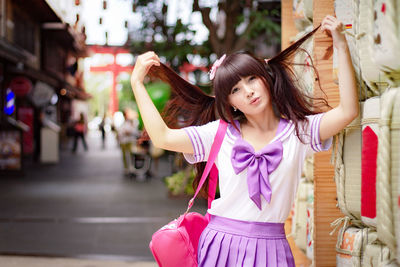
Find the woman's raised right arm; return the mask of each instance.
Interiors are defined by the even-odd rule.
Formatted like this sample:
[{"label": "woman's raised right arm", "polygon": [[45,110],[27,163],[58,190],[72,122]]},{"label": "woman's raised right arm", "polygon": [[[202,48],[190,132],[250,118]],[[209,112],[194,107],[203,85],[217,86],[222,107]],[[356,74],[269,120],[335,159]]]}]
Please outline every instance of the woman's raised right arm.
[{"label": "woman's raised right arm", "polygon": [[137,59],[131,77],[131,86],[146,130],[149,135],[151,140],[155,146],[163,149],[185,153],[194,153],[192,144],[190,139],[183,129],[170,129],[165,123],[148,94],[143,83],[145,77],[152,66],[160,66],[160,61],[157,55],[153,52],[147,52],[137,57]]}]

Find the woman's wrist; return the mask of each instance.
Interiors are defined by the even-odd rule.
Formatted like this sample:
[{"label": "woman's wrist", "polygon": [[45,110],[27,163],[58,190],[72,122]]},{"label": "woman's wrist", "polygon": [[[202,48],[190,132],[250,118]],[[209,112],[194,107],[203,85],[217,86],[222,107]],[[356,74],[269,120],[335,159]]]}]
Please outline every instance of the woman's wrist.
[{"label": "woman's wrist", "polygon": [[336,45],[336,47],[338,51],[342,51],[346,52],[349,51],[348,47],[347,42],[343,41],[345,42],[340,42],[340,43]]},{"label": "woman's wrist", "polygon": [[132,89],[135,89],[141,85],[143,85],[143,81],[139,79],[132,77],[131,79],[131,83]]}]

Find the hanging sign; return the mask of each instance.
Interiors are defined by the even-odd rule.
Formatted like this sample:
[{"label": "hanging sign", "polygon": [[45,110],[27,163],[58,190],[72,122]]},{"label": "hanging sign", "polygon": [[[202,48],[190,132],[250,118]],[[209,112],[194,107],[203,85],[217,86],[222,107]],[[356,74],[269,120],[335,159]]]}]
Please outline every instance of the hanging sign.
[{"label": "hanging sign", "polygon": [[35,106],[40,107],[42,107],[49,103],[51,99],[54,94],[54,89],[44,82],[38,81],[35,85],[34,89],[30,95],[31,99]]},{"label": "hanging sign", "polygon": [[19,76],[14,78],[13,78],[10,83],[10,89],[14,92],[17,97],[22,97],[28,94],[32,89],[32,84],[30,80],[25,77],[21,76]]}]

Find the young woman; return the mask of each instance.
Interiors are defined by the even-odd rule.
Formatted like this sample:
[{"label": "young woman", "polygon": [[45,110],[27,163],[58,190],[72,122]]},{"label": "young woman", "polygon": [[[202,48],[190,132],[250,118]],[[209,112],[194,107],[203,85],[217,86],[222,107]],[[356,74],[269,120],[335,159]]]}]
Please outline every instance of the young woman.
[{"label": "young woman", "polygon": [[[202,172],[201,164],[207,161],[211,146],[219,124],[218,118],[227,121],[229,125],[216,161],[219,173],[220,198],[214,200],[208,212],[211,216],[210,223],[201,235],[198,248],[198,266],[295,266],[292,254],[284,233],[284,224],[294,201],[304,159],[309,153],[330,149],[331,137],[340,131],[358,115],[358,103],[355,80],[349,52],[342,30],[344,25],[332,16],[326,16],[322,22],[320,29],[331,35],[339,56],[339,79],[340,105],[324,113],[318,113],[315,107],[316,101],[299,90],[290,60],[296,52],[302,52],[299,46],[313,34],[318,28],[269,60],[260,60],[247,53],[236,53],[221,57],[212,68],[210,78],[213,82],[214,96],[207,96],[197,87],[188,83],[163,64],[154,52],[148,52],[138,57],[131,78],[132,88],[147,131],[155,146],[165,149],[184,153],[187,160],[192,163],[196,163],[199,168],[197,184]],[[148,74],[168,82],[173,88],[173,98],[166,110],[166,123],[153,104],[144,87],[143,80]],[[187,126],[176,130],[177,125]],[[176,122],[178,116],[180,121]]]}]

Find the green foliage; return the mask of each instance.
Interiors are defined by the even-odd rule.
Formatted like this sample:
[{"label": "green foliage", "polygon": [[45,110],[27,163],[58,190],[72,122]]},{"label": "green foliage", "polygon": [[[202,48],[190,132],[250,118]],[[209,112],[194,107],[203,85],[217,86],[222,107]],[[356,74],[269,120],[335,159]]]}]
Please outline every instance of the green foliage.
[{"label": "green foliage", "polygon": [[122,85],[121,89],[118,93],[119,105],[119,110],[125,110],[126,108],[130,108],[137,109],[135,100],[131,87],[130,80],[128,79],[123,79],[125,80],[120,80],[119,83],[120,84]]},{"label": "green foliage", "polygon": [[252,11],[251,15],[255,18],[247,37],[250,40],[259,36],[260,35],[264,35],[268,36],[267,40],[267,44],[272,44],[280,41],[281,31],[281,25],[270,19],[266,19],[266,17],[273,16],[277,16],[280,14],[277,14],[278,10],[274,9],[272,10]]},{"label": "green foliage", "polygon": [[140,54],[150,50],[156,51],[160,57],[164,57],[174,70],[178,70],[179,66],[181,66],[183,62],[188,62],[187,54],[195,54],[196,45],[195,47],[192,41],[195,31],[190,29],[190,25],[183,24],[181,20],[178,19],[174,25],[169,25],[166,23],[167,17],[167,12],[168,8],[165,1],[160,0],[144,1],[138,0],[136,11],[142,14],[142,25],[131,37],[131,49],[136,54]]},{"label": "green foliage", "polygon": [[168,189],[170,193],[174,196],[178,196],[185,195],[190,196],[194,195],[194,191],[192,185],[195,175],[193,168],[189,167],[187,169],[179,171],[176,173],[170,176],[165,178],[165,182]]},{"label": "green foliage", "polygon": [[[136,0],[136,12],[140,13],[142,18],[141,25],[135,32],[130,34],[130,43],[132,52],[137,55],[150,50],[154,51],[167,62],[177,72],[184,62],[189,62],[190,57],[187,55],[198,55],[204,60],[203,64],[209,65],[216,58],[210,56],[213,54],[222,55],[223,53],[244,50],[255,52],[261,45],[272,46],[276,49],[279,49],[280,37],[280,5],[276,2],[254,2],[242,0],[206,1],[193,0],[193,10],[199,14],[201,13],[204,25],[209,31],[218,29],[219,25],[215,21],[210,22],[215,9],[225,12],[228,19],[225,24],[225,34],[218,36],[215,33],[202,43],[194,43],[193,38],[196,32],[193,29],[191,24],[184,24],[179,18],[174,25],[167,23],[168,5],[168,0]],[[241,34],[236,30],[242,28]],[[270,55],[258,55],[261,56],[272,56]]]},{"label": "green foliage", "polygon": [[[149,95],[156,107],[160,112],[164,109],[165,105],[169,99],[170,95],[170,88],[168,84],[161,82],[156,82],[152,83],[146,84],[146,88],[149,94]],[[138,111],[136,101],[133,93],[132,92],[130,81],[129,79],[119,80],[119,82],[122,86],[120,91],[118,92],[119,104],[119,110],[123,110],[126,108],[133,108],[139,112],[139,128],[143,130],[143,122],[140,115],[140,112]]]},{"label": "green foliage", "polygon": [[[155,83],[150,83],[145,86],[148,93],[155,106],[159,112],[162,112],[166,104],[170,97],[170,87],[168,84],[161,82],[153,82]],[[139,110],[139,129],[143,129],[143,123]]]},{"label": "green foliage", "polygon": [[111,85],[106,81],[111,78],[111,77],[106,74],[88,74],[85,80],[85,87],[88,93],[89,93],[93,96],[88,103],[89,103],[89,109],[91,112],[90,117],[93,117],[97,115],[102,116],[107,113],[109,102],[109,97],[111,89]]}]

